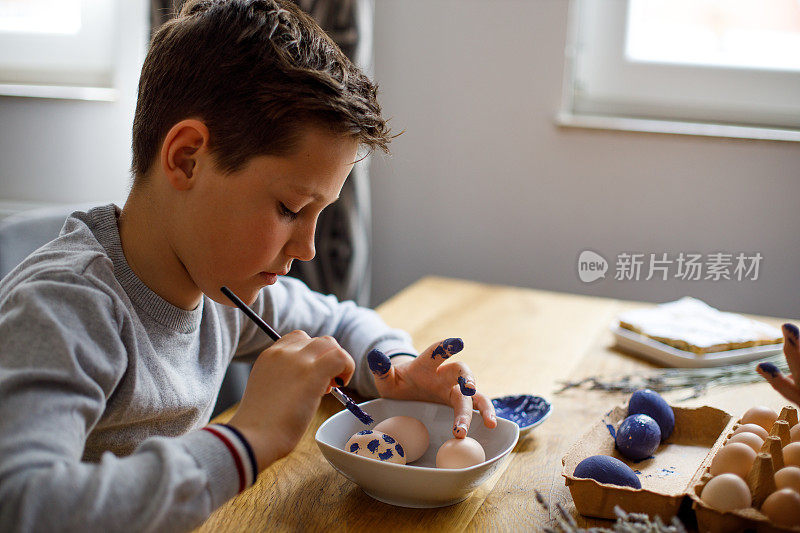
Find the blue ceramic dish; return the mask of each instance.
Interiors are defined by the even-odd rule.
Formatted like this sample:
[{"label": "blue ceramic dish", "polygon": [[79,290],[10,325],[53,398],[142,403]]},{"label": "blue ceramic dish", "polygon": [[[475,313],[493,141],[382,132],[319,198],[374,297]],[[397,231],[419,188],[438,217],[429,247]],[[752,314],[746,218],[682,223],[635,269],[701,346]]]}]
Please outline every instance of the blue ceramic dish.
[{"label": "blue ceramic dish", "polygon": [[516,423],[519,427],[521,435],[542,423],[552,413],[552,407],[550,403],[542,397],[529,395],[513,395],[493,399],[491,400],[496,412],[497,416]]}]

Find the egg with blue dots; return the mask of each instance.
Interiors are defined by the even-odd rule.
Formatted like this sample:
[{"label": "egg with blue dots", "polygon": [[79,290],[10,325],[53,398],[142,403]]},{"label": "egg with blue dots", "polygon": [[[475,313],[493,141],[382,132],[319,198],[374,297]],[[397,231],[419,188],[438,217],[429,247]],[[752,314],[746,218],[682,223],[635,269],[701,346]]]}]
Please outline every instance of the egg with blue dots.
[{"label": "egg with blue dots", "polygon": [[583,459],[576,467],[573,474],[575,478],[586,478],[593,479],[601,483],[621,486],[625,486],[637,489],[641,489],[641,483],[639,479],[632,469],[625,463],[613,457],[605,455],[596,455]]},{"label": "egg with blue dots", "polygon": [[345,450],[360,456],[385,462],[397,464],[406,464],[405,452],[402,446],[395,438],[382,432],[368,429],[359,432],[355,434],[349,439],[345,445]]}]

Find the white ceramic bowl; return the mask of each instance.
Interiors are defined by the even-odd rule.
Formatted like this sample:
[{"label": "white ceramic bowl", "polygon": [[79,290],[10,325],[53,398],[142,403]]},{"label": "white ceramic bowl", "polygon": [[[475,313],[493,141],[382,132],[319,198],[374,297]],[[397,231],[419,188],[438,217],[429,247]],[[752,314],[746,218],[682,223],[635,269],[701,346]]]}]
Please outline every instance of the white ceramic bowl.
[{"label": "white ceramic bowl", "polygon": [[[376,421],[367,427],[347,410],[343,410],[326,420],[316,432],[315,440],[323,455],[336,470],[361,487],[364,492],[382,502],[404,507],[425,508],[446,506],[462,501],[504,464],[503,460],[516,445],[519,435],[519,427],[514,423],[499,417],[497,428],[487,429],[478,411],[474,411],[469,436],[477,440],[485,450],[487,460],[475,466],[459,469],[439,469],[435,467],[436,453],[441,444],[451,438],[454,419],[453,409],[446,405],[415,401],[403,401],[379,398],[358,405]],[[344,445],[353,434],[364,429],[370,429],[385,419],[399,415],[411,416],[421,421],[429,431],[430,439],[429,448],[421,458],[409,465],[393,464],[359,456],[344,450]]]}]

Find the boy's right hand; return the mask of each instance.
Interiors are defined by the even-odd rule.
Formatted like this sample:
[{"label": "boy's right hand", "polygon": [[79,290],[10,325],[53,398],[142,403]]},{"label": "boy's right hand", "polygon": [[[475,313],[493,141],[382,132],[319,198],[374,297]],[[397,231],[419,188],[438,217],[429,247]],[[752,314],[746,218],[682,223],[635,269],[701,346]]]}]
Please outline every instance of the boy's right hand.
[{"label": "boy's right hand", "polygon": [[[304,332],[297,330],[284,336],[259,355],[250,374],[239,408],[228,423],[240,431],[249,442],[256,456],[259,472],[275,461],[287,455],[297,444],[307,428],[320,403],[322,396],[330,391],[332,386],[342,386],[349,382],[355,370],[355,365],[351,356],[331,336],[311,338]],[[333,382],[338,377],[343,383]]]}]

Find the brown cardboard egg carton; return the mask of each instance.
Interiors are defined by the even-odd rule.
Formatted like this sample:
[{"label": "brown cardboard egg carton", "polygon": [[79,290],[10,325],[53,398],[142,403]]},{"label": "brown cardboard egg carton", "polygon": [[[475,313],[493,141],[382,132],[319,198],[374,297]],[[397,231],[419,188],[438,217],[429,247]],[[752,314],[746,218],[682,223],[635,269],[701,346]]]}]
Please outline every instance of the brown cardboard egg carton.
[{"label": "brown cardboard egg carton", "polygon": [[705,485],[712,477],[709,471],[713,455],[731,436],[741,422],[740,420],[729,429],[701,467],[700,476],[688,495],[692,502],[692,508],[696,514],[699,531],[716,533],[749,530],[766,533],[800,532],[800,526],[792,527],[785,527],[774,524],[757,509],[770,494],[775,491],[774,472],[784,467],[782,447],[790,442],[789,429],[798,423],[798,413],[794,407],[788,406],[783,408],[760,452],[757,456],[746,480],[751,492],[753,507],[726,512],[722,512],[707,506],[700,499],[700,495]]},{"label": "brown cardboard egg carton", "polygon": [[[708,470],[717,451],[729,438],[739,424],[730,414],[713,407],[686,408],[671,406],[675,415],[675,428],[669,439],[660,445],[652,457],[638,462],[629,461],[616,450],[612,432],[627,415],[627,405],[621,405],[612,410],[573,445],[562,460],[565,483],[569,489],[578,512],[587,516],[609,519],[617,519],[613,507],[618,506],[629,513],[644,513],[668,522],[676,515],[687,498],[691,501],[700,532],[730,532],[750,529],[760,532],[800,532],[800,528],[788,529],[774,525],[762,514],[754,508],[723,512],[707,507],[698,497],[710,477]],[[600,454],[612,456],[628,464],[637,474],[642,485],[641,489],[600,483],[592,479],[577,478],[572,475],[578,463],[587,457]],[[774,469],[772,455],[767,460],[760,454],[757,458],[748,480],[754,498],[759,504],[768,495]],[[782,433],[788,440],[788,427],[797,422],[797,410],[787,406],[781,413],[773,433]],[[769,438],[764,447],[780,448],[780,444]]]}]

